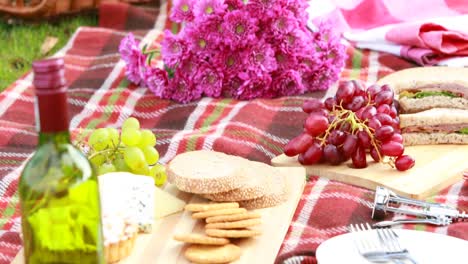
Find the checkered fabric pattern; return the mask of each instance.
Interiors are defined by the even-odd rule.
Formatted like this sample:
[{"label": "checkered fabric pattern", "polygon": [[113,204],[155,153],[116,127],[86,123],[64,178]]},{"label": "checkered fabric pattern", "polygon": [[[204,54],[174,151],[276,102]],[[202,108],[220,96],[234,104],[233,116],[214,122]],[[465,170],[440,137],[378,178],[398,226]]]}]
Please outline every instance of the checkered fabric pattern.
[{"label": "checkered fabric pattern", "polygon": [[[199,101],[183,105],[170,101],[158,99],[146,89],[133,86],[127,82],[124,75],[125,66],[117,53],[119,42],[130,30],[144,43],[160,42],[163,29],[177,27],[168,21],[168,13],[171,6],[170,2],[161,1],[158,10],[150,11],[124,5],[105,5],[100,11],[100,27],[93,28],[85,27],[78,29],[69,42],[56,56],[64,56],[66,64],[66,76],[69,82],[69,100],[71,119],[71,130],[74,135],[80,130],[85,132],[98,127],[119,127],[127,117],[134,116],[141,121],[142,127],[151,129],[158,137],[157,148],[161,154],[161,162],[168,162],[178,153],[199,149],[212,149],[267,163],[274,157],[282,153],[282,148],[286,142],[300,132],[305,115],[301,111],[301,105],[309,97],[320,98],[334,93],[336,89],[300,96],[263,100],[244,101],[204,98]],[[316,263],[315,252],[319,244],[329,238],[346,232],[346,226],[351,223],[370,222],[372,191],[312,176],[307,184],[289,229],[277,258],[277,263],[292,263],[292,256],[304,263]],[[21,248],[19,207],[17,188],[22,165],[35,149],[37,134],[34,123],[33,90],[31,86],[32,76],[28,74],[17,81],[0,95],[0,264],[11,262]],[[370,83],[387,74],[397,70],[416,66],[395,56],[348,47],[348,60],[341,79],[358,79]],[[468,210],[468,183],[459,182],[428,200],[455,205],[462,210]],[[405,228],[436,232],[468,239],[468,223],[458,223],[445,227],[431,227],[424,225],[406,225]]]}]

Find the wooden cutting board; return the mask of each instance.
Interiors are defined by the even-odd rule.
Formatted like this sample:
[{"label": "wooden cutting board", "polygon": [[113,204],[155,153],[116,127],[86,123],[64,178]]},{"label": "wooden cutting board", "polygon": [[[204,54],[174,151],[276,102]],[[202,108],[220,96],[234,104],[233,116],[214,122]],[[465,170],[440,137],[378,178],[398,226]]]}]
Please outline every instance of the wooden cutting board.
[{"label": "wooden cutting board", "polygon": [[[315,175],[350,184],[359,186],[373,190],[378,186],[384,186],[394,191],[399,194],[410,198],[423,199],[463,179],[463,171],[468,169],[468,145],[429,145],[427,146],[413,146],[405,148],[405,154],[409,154],[416,159],[415,167],[405,172],[400,172],[387,165],[370,162],[368,167],[364,169],[356,169],[348,167],[351,162],[337,166],[318,164],[320,165],[305,166],[308,175]],[[298,163],[296,158],[288,157],[284,155],[280,155],[272,160],[272,166],[303,166]],[[368,156],[368,161],[372,159]]]},{"label": "wooden cutting board", "polygon": [[[259,228],[263,234],[254,238],[240,240],[235,242],[242,250],[242,254],[240,259],[234,263],[244,264],[257,263],[267,264],[274,262],[288,229],[305,185],[306,173],[305,169],[300,167],[295,167],[291,168],[279,168],[287,179],[289,194],[288,200],[284,203],[276,207],[257,210],[262,216],[262,224]],[[186,264],[190,262],[185,259],[183,255],[186,245],[171,239],[176,234],[181,234],[194,232],[203,233],[203,222],[192,219],[190,212],[182,212],[164,218],[155,222],[153,233],[139,235],[131,255],[119,263],[168,263]],[[208,201],[196,195],[180,192],[173,186],[167,186],[165,190],[175,195],[188,203],[208,202]],[[15,259],[12,263],[17,264],[24,263],[23,251],[21,250]]]}]

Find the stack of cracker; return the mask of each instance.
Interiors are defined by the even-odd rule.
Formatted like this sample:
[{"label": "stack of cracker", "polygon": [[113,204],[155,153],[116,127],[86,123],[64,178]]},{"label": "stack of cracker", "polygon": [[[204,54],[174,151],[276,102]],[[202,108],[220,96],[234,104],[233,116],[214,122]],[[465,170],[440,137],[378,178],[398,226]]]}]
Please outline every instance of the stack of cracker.
[{"label": "stack of cracker", "polygon": [[173,184],[179,189],[186,192],[198,194],[205,198],[218,202],[237,202],[243,207],[249,209],[256,209],[276,206],[287,200],[288,192],[287,182],[280,170],[276,168],[263,163],[251,161],[246,159],[218,152],[202,150],[200,151],[186,152],[175,157],[167,166],[168,178],[169,182]]},{"label": "stack of cracker", "polygon": [[247,209],[239,207],[239,203],[234,202],[232,203],[196,204],[190,204],[186,205],[185,210],[193,212],[192,218],[206,221],[205,230],[205,234],[193,234],[178,235],[174,236],[175,240],[191,244],[186,250],[184,254],[188,260],[197,263],[213,264],[218,263],[227,263],[240,259],[241,251],[240,247],[231,243],[230,239],[248,238],[262,234],[259,230],[251,229],[253,227],[261,224],[260,214],[255,212],[248,212]]}]

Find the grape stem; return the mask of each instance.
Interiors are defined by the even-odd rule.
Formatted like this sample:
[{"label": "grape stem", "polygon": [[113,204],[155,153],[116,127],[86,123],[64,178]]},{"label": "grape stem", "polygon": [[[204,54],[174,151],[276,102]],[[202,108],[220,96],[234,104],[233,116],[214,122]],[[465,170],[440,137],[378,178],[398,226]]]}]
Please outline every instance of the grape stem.
[{"label": "grape stem", "polygon": [[112,148],[99,151],[95,152],[91,155],[89,156],[89,160],[91,160],[95,157],[102,154],[110,154],[109,156],[116,154],[119,150],[123,149],[125,148],[121,146],[117,146],[117,147]]},{"label": "grape stem", "polygon": [[368,135],[371,140],[371,144],[376,150],[377,154],[379,158],[379,162],[383,164],[387,164],[394,168],[395,160],[394,158],[390,158],[387,160],[385,160],[378,147],[380,143],[373,135],[374,130],[365,124],[368,120],[367,119],[363,121],[357,117],[356,113],[350,110],[345,109],[341,104],[334,107],[330,114],[335,117],[334,119],[327,129],[322,137],[316,137],[320,142],[321,147],[325,146],[327,139],[332,131],[336,129],[338,126],[342,126],[347,123],[351,125],[351,134],[355,135],[360,131],[365,131]]}]

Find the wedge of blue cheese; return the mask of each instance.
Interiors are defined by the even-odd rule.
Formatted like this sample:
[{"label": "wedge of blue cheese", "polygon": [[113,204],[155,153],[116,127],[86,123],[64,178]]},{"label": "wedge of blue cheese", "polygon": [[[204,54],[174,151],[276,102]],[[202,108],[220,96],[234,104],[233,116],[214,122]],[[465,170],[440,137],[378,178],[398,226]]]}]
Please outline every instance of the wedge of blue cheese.
[{"label": "wedge of blue cheese", "polygon": [[155,187],[153,178],[124,172],[116,172],[102,175],[98,177],[99,181],[101,204],[101,210],[103,217],[107,215],[120,215],[126,219],[130,219],[137,224],[140,232],[146,233],[150,233],[155,219]]}]

